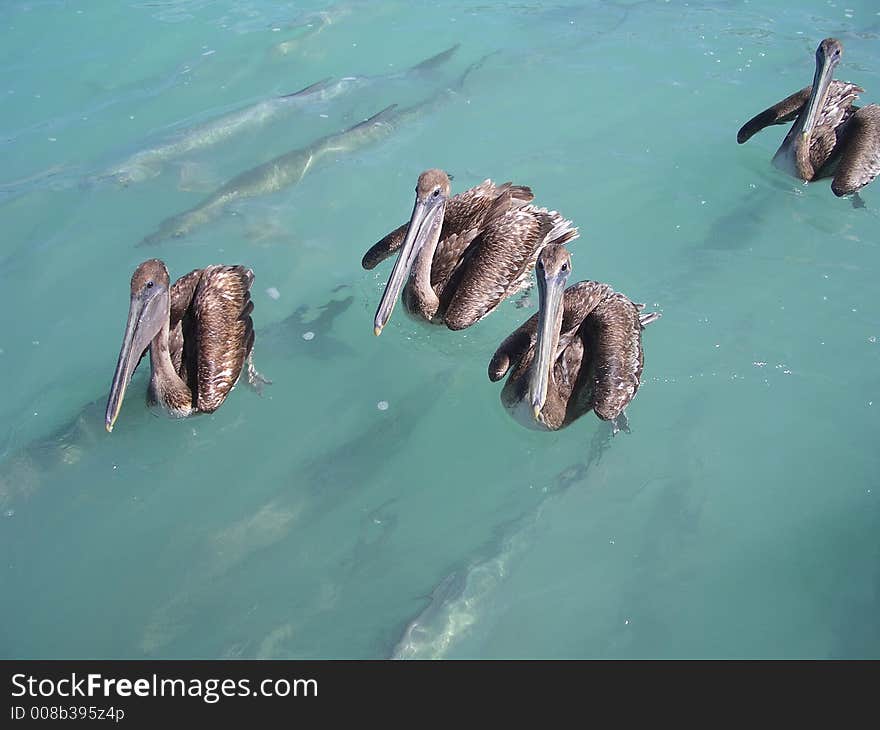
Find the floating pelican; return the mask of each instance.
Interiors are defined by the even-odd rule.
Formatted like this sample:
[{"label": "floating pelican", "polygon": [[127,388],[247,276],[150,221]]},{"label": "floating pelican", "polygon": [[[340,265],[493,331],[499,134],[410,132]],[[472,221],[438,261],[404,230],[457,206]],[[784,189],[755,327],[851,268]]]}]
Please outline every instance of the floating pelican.
[{"label": "floating pelican", "polygon": [[456,330],[468,327],[492,312],[503,300],[527,286],[530,273],[541,250],[548,244],[564,244],[576,238],[579,232],[557,212],[529,205],[534,196],[529,188],[508,183],[497,186],[490,180],[450,198],[450,179],[443,170],[433,169],[422,173],[418,179],[415,204],[410,221],[390,233],[368,250],[362,260],[363,269],[371,269],[394,253],[399,252],[375,316],[374,332],[378,336],[387,323],[402,289],[405,309],[414,317]]},{"label": "floating pelican", "polygon": [[248,365],[248,381],[255,386],[268,382],[254,370],[251,356],[254,340],[250,291],[254,273],[246,267],[215,265],[193,271],[179,279],[171,286],[168,270],[162,260],[150,259],[139,265],[132,276],[129,315],[105,413],[105,425],[108,432],[112,430],[119,413],[127,385],[142,357],[149,349],[151,368],[148,403],[157,404],[171,416],[184,417],[197,413],[209,413],[219,408],[237,381],[246,360]]},{"label": "floating pelican", "polygon": [[504,340],[491,359],[488,370],[490,380],[496,382],[513,369],[501,392],[501,401],[514,418],[529,427],[541,430],[559,430],[592,409],[600,419],[613,422],[614,431],[627,428],[624,410],[638,391],[644,360],[640,333],[646,325],[660,317],[660,313],[640,314],[645,305],[634,303],[604,283],[583,280],[565,290],[565,285],[571,270],[570,253],[561,245],[548,245],[542,252],[536,266],[539,295],[539,311]]},{"label": "floating pelican", "polygon": [[842,44],[834,38],[825,38],[816,50],[816,68],[813,84],[793,94],[749,120],[738,132],[737,140],[741,145],[757,132],[770,125],[795,121],[773,159],[773,165],[806,182],[833,176],[832,191],[838,196],[854,194],[854,206],[862,205],[857,191],[872,181],[880,171],[880,106],[873,104],[860,108],[852,104],[864,90],[855,84],[833,80],[833,72],[842,55]]}]

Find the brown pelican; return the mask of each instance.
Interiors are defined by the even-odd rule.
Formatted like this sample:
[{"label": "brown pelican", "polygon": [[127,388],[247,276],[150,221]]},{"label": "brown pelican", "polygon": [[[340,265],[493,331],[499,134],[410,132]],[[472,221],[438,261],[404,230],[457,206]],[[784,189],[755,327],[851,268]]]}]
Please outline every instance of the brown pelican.
[{"label": "brown pelican", "polygon": [[215,265],[193,271],[180,278],[171,286],[168,270],[162,260],[149,259],[138,266],[131,279],[129,315],[105,413],[106,431],[111,431],[118,416],[127,385],[142,357],[149,349],[151,368],[148,403],[159,406],[174,417],[185,417],[197,413],[209,413],[219,408],[237,381],[246,360],[248,365],[248,381],[255,386],[268,382],[254,370],[251,356],[254,340],[250,291],[254,272],[242,266]]},{"label": "brown pelican", "polygon": [[842,57],[842,44],[834,38],[825,38],[816,50],[816,67],[813,84],[793,94],[749,120],[738,132],[737,141],[741,144],[768,125],[794,122],[773,160],[774,165],[790,174],[808,182],[822,178],[833,177],[832,190],[838,197],[854,193],[854,205],[861,205],[857,191],[871,182],[880,171],[880,106],[873,104],[860,108],[852,104],[864,90],[855,84],[833,80],[833,72]]},{"label": "brown pelican", "polygon": [[371,269],[394,253],[400,251],[375,316],[374,332],[378,336],[387,323],[402,288],[404,305],[411,315],[431,323],[442,324],[453,330],[465,329],[487,315],[505,299],[527,286],[530,273],[542,248],[550,243],[563,244],[576,238],[579,232],[557,212],[529,205],[534,196],[529,188],[508,183],[497,186],[489,179],[473,188],[450,198],[450,178],[443,170],[433,169],[420,174],[416,190],[416,198],[410,221],[390,233],[368,250],[362,260],[363,269]]},{"label": "brown pelican", "polygon": [[501,392],[502,403],[515,419],[529,427],[541,430],[559,430],[592,409],[599,418],[612,422],[614,431],[627,428],[624,410],[638,391],[644,360],[640,333],[646,325],[660,317],[660,313],[640,314],[645,305],[634,303],[604,283],[583,280],[565,290],[565,285],[571,270],[570,253],[563,246],[549,245],[542,252],[536,266],[540,310],[504,340],[491,359],[488,370],[490,381],[498,381],[513,369]]}]

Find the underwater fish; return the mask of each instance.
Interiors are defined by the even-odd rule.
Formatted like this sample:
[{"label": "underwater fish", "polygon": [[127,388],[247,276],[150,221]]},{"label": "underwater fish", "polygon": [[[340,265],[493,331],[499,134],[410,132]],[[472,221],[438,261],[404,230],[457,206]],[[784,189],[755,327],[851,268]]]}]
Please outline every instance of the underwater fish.
[{"label": "underwater fish", "polygon": [[340,20],[352,14],[352,8],[346,5],[337,5],[329,8],[306,15],[302,21],[290,26],[286,30],[298,31],[295,35],[275,44],[271,48],[271,54],[281,57],[289,55],[298,49],[304,40],[315,37],[328,27],[336,23]]},{"label": "underwater fish", "polygon": [[298,183],[315,164],[328,153],[345,153],[354,151],[387,135],[391,130],[387,120],[393,115],[396,105],[392,105],[366,120],[344,131],[325,136],[306,146],[281,155],[236,176],[195,207],[164,220],[156,231],[142,240],[142,245],[155,244],[167,239],[184,237],[198,227],[216,219],[232,201],[269,194]]},{"label": "underwater fish", "polygon": [[[195,207],[164,220],[156,231],[144,238],[139,245],[152,245],[171,238],[181,238],[201,226],[214,220],[234,201],[273,193],[296,184],[329,153],[338,154],[352,153],[389,137],[400,128],[432,109],[457,91],[451,87],[409,107],[402,109],[393,104],[367,119],[343,131],[325,136],[303,147],[281,155],[238,175],[218,189]],[[469,72],[470,67],[461,78],[457,87]]]},{"label": "underwater fish", "polygon": [[177,133],[154,146],[139,151],[109,170],[98,175],[94,180],[112,179],[124,186],[158,176],[165,164],[182,156],[212,147],[237,135],[257,129],[289,113],[326,103],[359,89],[389,81],[401,80],[432,70],[449,59],[459,46],[456,45],[401,72],[371,76],[350,76],[337,79],[325,78],[293,93],[277,96],[240,108]]}]

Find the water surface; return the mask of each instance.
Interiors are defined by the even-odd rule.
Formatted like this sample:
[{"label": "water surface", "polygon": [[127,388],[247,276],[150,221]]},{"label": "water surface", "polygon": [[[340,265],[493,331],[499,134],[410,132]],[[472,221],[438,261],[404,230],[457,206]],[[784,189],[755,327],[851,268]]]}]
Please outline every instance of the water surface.
[{"label": "water surface", "polygon": [[[880,13],[872,1],[490,3],[170,1],[117,3],[7,2],[0,9],[0,287],[0,372],[5,386],[0,403],[0,656],[15,657],[876,657],[880,654],[880,518],[876,437],[880,407],[875,281],[880,187],[866,188],[864,211],[834,197],[827,181],[805,186],[769,166],[785,129],[769,129],[738,147],[735,132],[751,115],[811,82],[817,41],[834,34],[846,48],[837,76],[864,86],[863,103],[880,101]],[[540,204],[559,209],[582,229],[573,247],[575,278],[602,280],[664,314],[644,335],[646,362],[642,389],[628,411],[633,433],[614,436],[592,414],[554,435],[524,430],[505,414],[485,368],[498,342],[531,313],[508,302],[480,324],[460,333],[423,327],[397,312],[379,340],[372,335],[372,316],[391,264],[365,273],[359,258],[373,242],[408,218],[417,174],[434,165],[453,172],[455,191],[491,178],[531,185]],[[208,263],[243,263],[253,267],[257,365],[274,382],[261,397],[240,385],[216,414],[178,422],[157,417],[145,408],[146,366],[135,376],[113,435],[103,432],[102,414],[126,317],[128,277],[140,260],[161,256],[175,277]],[[332,157],[290,189],[241,202],[185,238],[137,247],[160,221],[192,206],[239,172],[353,124],[391,104],[414,105],[450,87],[457,89],[376,144]],[[168,161],[157,176],[123,187],[99,176],[133,155],[228,112],[325,78],[372,76],[372,83],[328,101],[309,104],[215,145]],[[458,43],[456,54],[428,75],[400,78],[399,72]],[[463,70],[483,60],[458,88]]]}]

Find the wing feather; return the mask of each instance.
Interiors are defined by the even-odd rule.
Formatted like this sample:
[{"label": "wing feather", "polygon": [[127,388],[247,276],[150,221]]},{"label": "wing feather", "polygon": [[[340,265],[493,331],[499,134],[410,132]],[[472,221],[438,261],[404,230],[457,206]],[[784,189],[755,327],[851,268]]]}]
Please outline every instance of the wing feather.
[{"label": "wing feather", "polygon": [[212,266],[205,269],[193,298],[191,328],[197,350],[195,354],[195,377],[196,409],[202,412],[213,412],[221,405],[239,378],[245,362],[253,347],[254,335],[251,314],[253,307],[250,297],[250,288],[254,279],[252,270],[242,266]]},{"label": "wing feather", "polygon": [[563,244],[576,238],[578,233],[571,223],[556,212],[528,206],[504,209],[500,206],[494,206],[495,215],[485,221],[479,235],[468,250],[468,257],[457,270],[446,289],[450,292],[445,303],[441,297],[441,307],[445,306],[444,321],[450,329],[457,330],[465,328],[480,320],[497,307],[500,302],[520,289],[525,283],[543,246],[553,242]]},{"label": "wing feather", "polygon": [[206,269],[195,269],[175,281],[171,288],[171,302],[170,325],[173,330],[184,316],[190,307],[197,287],[205,270]]},{"label": "wing feather", "polygon": [[752,118],[741,127],[737,135],[737,143],[742,144],[755,134],[768,126],[788,123],[794,120],[806,105],[811,92],[812,86],[808,86],[778,102]]},{"label": "wing feather", "polygon": [[362,259],[362,268],[370,270],[389,257],[396,253],[402,245],[409,225],[408,221],[384,237],[370,248],[364,255]]},{"label": "wing feather", "polygon": [[834,193],[838,196],[854,193],[872,181],[880,172],[880,105],[871,104],[857,110],[849,120],[843,133],[842,147],[843,151],[831,186]]},{"label": "wing feather", "polygon": [[187,359],[184,355],[185,343],[183,320],[191,305],[196,289],[205,269],[195,269],[175,281],[171,288],[170,324],[169,329],[169,352],[175,371],[181,379],[192,387],[187,366]]},{"label": "wing feather", "polygon": [[641,341],[641,333],[644,328],[643,321],[648,322],[656,318],[641,314],[639,307],[621,293],[613,292],[602,300],[584,321],[581,331],[589,365],[589,379],[591,387],[590,405],[598,416],[604,420],[611,420],[617,417],[634,398],[639,387],[644,364],[644,354]]}]

